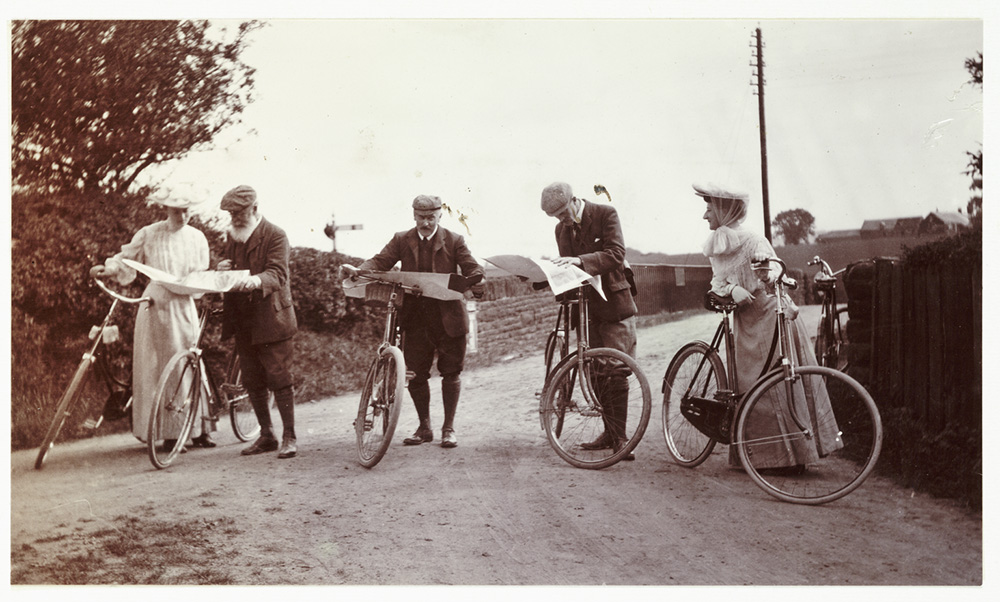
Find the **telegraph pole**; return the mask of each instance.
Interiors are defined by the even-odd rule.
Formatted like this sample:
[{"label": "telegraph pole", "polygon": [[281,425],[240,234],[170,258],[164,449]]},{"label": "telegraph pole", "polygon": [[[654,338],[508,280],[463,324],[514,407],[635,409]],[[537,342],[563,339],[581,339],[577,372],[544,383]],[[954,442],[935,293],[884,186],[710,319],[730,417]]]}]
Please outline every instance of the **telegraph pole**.
[{"label": "telegraph pole", "polygon": [[764,87],[765,81],[763,73],[765,64],[763,54],[762,30],[758,26],[752,36],[755,40],[751,45],[753,49],[752,58],[750,65],[757,70],[752,74],[757,81],[751,80],[751,84],[756,86],[755,93],[758,97],[759,123],[761,158],[763,214],[764,222],[764,234],[768,241],[772,241],[769,205],[768,175],[767,164],[766,137],[764,101]]}]

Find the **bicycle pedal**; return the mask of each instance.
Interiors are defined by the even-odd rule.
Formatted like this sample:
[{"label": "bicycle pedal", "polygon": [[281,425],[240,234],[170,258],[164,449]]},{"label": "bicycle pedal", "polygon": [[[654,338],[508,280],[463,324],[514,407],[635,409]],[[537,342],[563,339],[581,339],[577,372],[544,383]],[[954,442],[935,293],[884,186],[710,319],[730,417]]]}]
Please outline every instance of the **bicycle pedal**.
[{"label": "bicycle pedal", "polygon": [[103,420],[103,416],[97,420],[89,418],[84,421],[83,426],[85,429],[95,430],[99,427]]}]

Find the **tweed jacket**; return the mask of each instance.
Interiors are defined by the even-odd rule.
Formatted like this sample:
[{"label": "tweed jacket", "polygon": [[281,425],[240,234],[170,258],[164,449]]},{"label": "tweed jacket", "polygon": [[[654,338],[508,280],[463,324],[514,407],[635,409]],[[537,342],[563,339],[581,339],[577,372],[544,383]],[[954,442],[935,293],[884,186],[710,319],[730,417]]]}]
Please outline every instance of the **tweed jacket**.
[{"label": "tweed jacket", "polygon": [[[276,342],[291,338],[297,332],[297,323],[291,295],[289,264],[290,247],[285,231],[261,217],[261,222],[245,243],[245,253],[237,254],[239,244],[230,237],[225,244],[225,257],[233,261],[232,270],[247,269],[261,280],[261,287],[249,293],[241,292],[232,292],[224,294],[223,338],[228,338],[241,328],[248,327],[251,334],[251,343],[255,345]],[[249,306],[239,303],[240,297],[245,301],[249,295]],[[241,313],[240,307],[247,307],[245,314]]]},{"label": "tweed jacket", "polygon": [[575,226],[567,226],[560,222],[554,230],[560,256],[578,256],[582,262],[582,269],[589,274],[601,276],[602,285],[607,301],[602,300],[597,292],[588,287],[590,315],[602,321],[620,321],[637,314],[631,283],[626,275],[625,248],[623,235],[617,211],[609,205],[585,202],[578,233]]},{"label": "tweed jacket", "polygon": [[[462,236],[439,226],[432,238],[432,258],[433,272],[443,274],[460,274],[466,277],[484,274],[484,270],[473,257]],[[419,246],[419,235],[416,228],[408,230],[396,233],[379,253],[362,263],[358,268],[382,271],[389,271],[397,262],[401,263],[401,271],[418,271]],[[463,336],[468,332],[469,322],[462,300],[443,301],[426,298],[423,303],[433,302],[439,304],[441,318],[446,334],[451,337]],[[400,313],[400,325],[404,331],[420,317],[415,314],[418,306],[416,297],[406,293]]]}]

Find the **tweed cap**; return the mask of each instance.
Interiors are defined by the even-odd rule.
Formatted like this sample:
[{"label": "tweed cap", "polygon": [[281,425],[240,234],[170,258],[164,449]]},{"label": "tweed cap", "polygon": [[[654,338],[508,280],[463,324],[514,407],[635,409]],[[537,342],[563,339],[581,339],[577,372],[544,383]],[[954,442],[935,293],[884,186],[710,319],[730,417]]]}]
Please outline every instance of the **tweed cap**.
[{"label": "tweed cap", "polygon": [[226,192],[221,201],[221,209],[225,211],[238,211],[253,205],[256,201],[257,195],[254,189],[247,185],[240,185]]},{"label": "tweed cap", "polygon": [[570,204],[573,197],[571,188],[567,183],[559,182],[555,182],[543,189],[541,196],[541,209],[550,216],[553,216],[561,211]]},{"label": "tweed cap", "polygon": [[414,210],[425,211],[430,211],[437,210],[442,208],[442,202],[440,198],[436,196],[424,195],[419,195],[412,201],[412,206]]}]

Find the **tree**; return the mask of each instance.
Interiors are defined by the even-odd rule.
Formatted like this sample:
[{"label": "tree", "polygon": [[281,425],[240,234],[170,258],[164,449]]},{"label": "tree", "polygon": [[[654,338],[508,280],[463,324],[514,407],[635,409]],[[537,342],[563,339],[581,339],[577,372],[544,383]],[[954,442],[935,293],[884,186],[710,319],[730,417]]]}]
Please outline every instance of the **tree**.
[{"label": "tree", "polygon": [[786,245],[794,245],[807,242],[815,232],[814,226],[815,222],[814,217],[806,210],[799,208],[785,211],[778,214],[772,222],[772,225],[783,240]]},{"label": "tree", "polygon": [[[982,146],[978,151],[974,152],[965,151],[970,160],[967,164],[968,169],[962,172],[971,178],[970,190],[974,192],[967,205],[967,214],[974,224],[981,222],[982,205],[983,173],[983,163]],[[969,83],[982,89],[983,81],[983,55],[980,51],[975,58],[966,59],[965,66],[970,74]]]},{"label": "tree", "polygon": [[216,39],[229,34],[203,21],[17,21],[12,27],[12,168],[15,187],[53,193],[74,191],[126,194],[140,172],[155,164],[170,161],[207,146],[222,129],[239,122],[239,115],[252,100],[254,70],[240,60],[249,33],[261,26],[255,21],[240,24],[232,40]]}]

